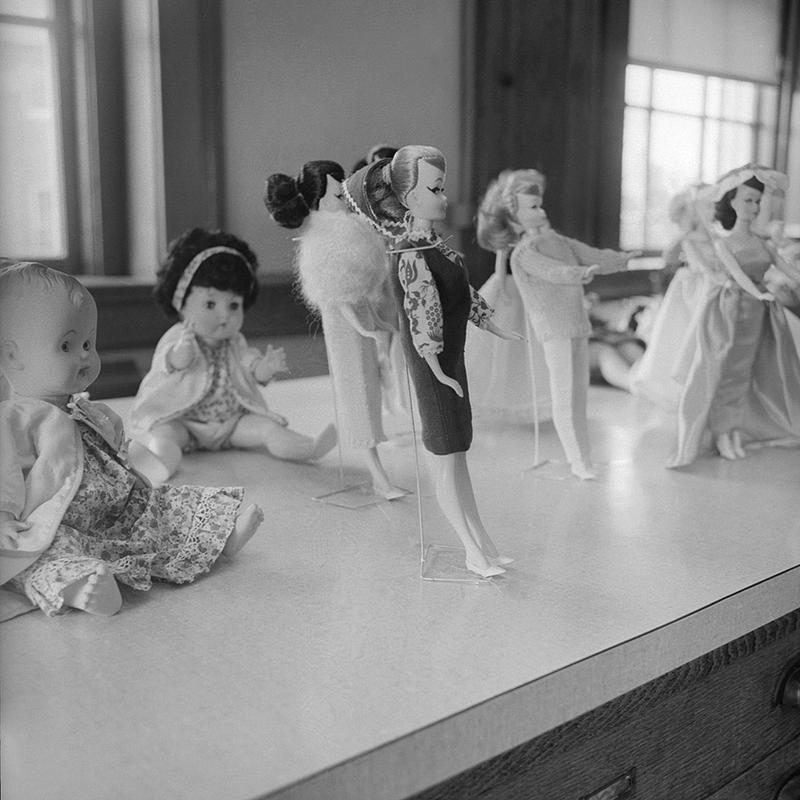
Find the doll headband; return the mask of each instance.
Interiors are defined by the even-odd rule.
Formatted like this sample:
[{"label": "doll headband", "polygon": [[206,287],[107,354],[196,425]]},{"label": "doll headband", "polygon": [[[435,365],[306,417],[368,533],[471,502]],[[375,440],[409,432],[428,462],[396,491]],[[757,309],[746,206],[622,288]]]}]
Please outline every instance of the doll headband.
[{"label": "doll headband", "polygon": [[714,199],[719,201],[725,193],[737,187],[751,178],[754,177],[770,189],[786,190],[788,186],[788,177],[783,173],[767,167],[751,163],[730,171],[722,176],[716,183]]},{"label": "doll headband", "polygon": [[389,159],[381,159],[361,168],[355,172],[342,183],[342,191],[345,202],[350,211],[366,221],[375,230],[384,237],[391,238],[398,238],[398,234],[392,232],[379,221],[366,194],[366,185],[369,174],[376,169],[383,169],[388,163]]},{"label": "doll headband", "polygon": [[176,311],[180,312],[187,292],[193,278],[198,269],[208,258],[221,253],[225,253],[237,256],[245,263],[252,276],[254,271],[252,266],[242,253],[233,248],[225,246],[214,246],[201,251],[193,257],[181,275],[173,295],[171,303],[173,307]]}]

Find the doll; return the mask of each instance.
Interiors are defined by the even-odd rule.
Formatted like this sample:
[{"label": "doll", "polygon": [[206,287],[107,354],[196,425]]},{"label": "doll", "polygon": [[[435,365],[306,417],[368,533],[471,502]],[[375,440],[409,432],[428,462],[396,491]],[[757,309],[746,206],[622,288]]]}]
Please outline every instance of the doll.
[{"label": "doll", "polygon": [[685,189],[672,198],[669,207],[669,217],[680,229],[680,235],[663,250],[664,269],[673,274],[654,320],[645,355],[631,368],[630,383],[632,392],[668,409],[675,410],[680,395],[683,377],[681,364],[686,348],[693,345],[686,339],[696,309],[707,292],[728,278],[715,252],[712,239],[714,206],[713,201],[714,186],[695,184]]},{"label": "doll", "polygon": [[210,568],[221,554],[234,555],[254,533],[264,516],[255,504],[241,511],[244,489],[188,486],[152,488],[127,464],[122,420],[106,405],[89,401],[84,391],[96,378],[101,367],[95,347],[97,311],[93,298],[75,278],[38,264],[23,263],[0,270],[0,368],[12,387],[11,397],[0,404],[0,438],[2,442],[2,495],[0,499],[0,584],[26,597],[50,617],[70,607],[99,615],[113,615],[122,605],[117,581],[147,591],[153,579],[177,583],[190,582]]},{"label": "doll", "polygon": [[397,148],[387,144],[379,143],[372,146],[368,151],[366,157],[359,159],[353,166],[351,170],[351,174],[368,165],[378,160],[386,158],[390,158],[397,152]]},{"label": "doll", "polygon": [[586,411],[589,376],[588,338],[592,330],[584,304],[583,286],[596,274],[625,270],[628,262],[637,252],[620,253],[612,250],[600,250],[560,235],[551,229],[542,205],[544,188],[541,174],[531,169],[505,172],[502,190],[495,193],[486,209],[486,219],[492,222],[494,230],[485,232],[493,241],[513,246],[510,259],[511,269],[536,338],[541,342],[549,374],[553,421],[573,474],[582,479],[596,478],[591,462]]},{"label": "doll", "polygon": [[678,467],[691,463],[699,454],[705,432],[709,431],[718,454],[729,461],[745,456],[745,441],[800,440],[800,361],[788,328],[784,310],[764,285],[765,274],[771,265],[796,282],[800,277],[800,270],[780,257],[775,247],[752,230],[759,213],[760,200],[766,186],[785,189],[787,176],[773,170],[749,164],[725,174],[717,183],[715,216],[729,236],[715,240],[715,251],[729,278],[711,287],[693,318],[691,359],[678,406],[678,443],[667,466]]},{"label": "doll", "polygon": [[305,163],[296,179],[278,172],[267,179],[264,202],[273,220],[287,228],[301,228],[297,246],[296,268],[302,293],[307,305],[321,316],[336,406],[341,444],[360,450],[370,474],[374,492],[387,499],[395,499],[408,493],[392,485],[378,454],[377,445],[385,440],[382,422],[379,352],[387,348],[389,334],[375,313],[387,291],[388,264],[383,241],[363,220],[348,212],[341,198],[342,167],[334,161],[317,160]]},{"label": "doll", "polygon": [[[470,377],[470,400],[474,412],[511,411],[527,415],[533,411],[536,421],[550,418],[550,394],[547,382],[538,378],[546,374],[543,350],[528,326],[521,296],[515,280],[507,273],[511,241],[500,233],[503,226],[496,217],[508,214],[498,198],[511,172],[505,171],[492,181],[480,203],[477,216],[477,241],[481,247],[495,254],[495,271],[479,289],[479,293],[494,310],[493,321],[499,326],[508,330],[527,330],[528,342],[510,341],[491,336],[475,326],[468,326],[466,344],[466,361],[467,373]],[[530,174],[539,178],[544,186],[544,176],[531,169]]]},{"label": "doll", "polygon": [[342,185],[348,205],[390,239],[397,239],[392,248],[391,279],[401,316],[400,329],[404,352],[414,387],[422,426],[422,443],[435,459],[437,501],[465,548],[467,570],[486,578],[501,574],[511,559],[499,554],[479,515],[466,459],[472,436],[472,421],[464,359],[464,344],[468,320],[506,338],[522,338],[500,330],[491,320],[492,311],[470,285],[461,256],[443,243],[432,226],[446,216],[446,198],[444,190],[446,166],[443,154],[437,148],[413,145],[400,148],[391,160],[379,160],[355,173]]},{"label": "doll", "polygon": [[163,470],[152,470],[148,476],[154,484],[165,481],[179,467],[183,452],[229,448],[263,448],[279,459],[307,461],[319,459],[336,445],[336,429],[330,424],[314,439],[289,429],[285,418],[269,410],[258,387],[267,384],[277,373],[287,371],[284,350],[268,347],[265,354],[250,346],[240,332],[245,310],[254,303],[258,290],[255,255],[243,241],[228,233],[194,228],[173,241],[158,276],[155,300],[168,318],[180,320],[157,343],[150,370],[141,383],[130,415],[135,435],[163,462]]}]

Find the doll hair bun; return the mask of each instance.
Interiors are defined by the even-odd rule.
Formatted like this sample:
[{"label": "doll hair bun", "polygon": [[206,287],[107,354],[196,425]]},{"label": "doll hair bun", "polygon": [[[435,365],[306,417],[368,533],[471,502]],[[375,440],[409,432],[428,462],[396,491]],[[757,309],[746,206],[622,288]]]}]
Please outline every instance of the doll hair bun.
[{"label": "doll hair bun", "polygon": [[299,190],[295,179],[282,173],[276,173],[269,176],[266,182],[263,198],[264,203],[272,219],[284,228],[298,228],[311,211]]}]

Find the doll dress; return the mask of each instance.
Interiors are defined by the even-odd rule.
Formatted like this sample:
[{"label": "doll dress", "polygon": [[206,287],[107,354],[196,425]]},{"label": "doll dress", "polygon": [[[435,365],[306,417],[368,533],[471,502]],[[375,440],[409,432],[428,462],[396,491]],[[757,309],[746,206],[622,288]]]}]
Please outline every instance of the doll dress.
[{"label": "doll dress", "polygon": [[193,581],[199,575],[208,571],[217,559],[234,527],[245,490],[237,487],[162,486],[155,488],[145,487],[133,472],[125,466],[100,434],[81,421],[77,421],[84,450],[84,472],[76,494],[63,517],[50,547],[30,566],[11,579],[9,587],[23,594],[50,617],[64,610],[60,592],[69,585],[91,574],[102,564],[107,565],[118,581],[139,590],[149,590],[153,579],[179,584]]}]

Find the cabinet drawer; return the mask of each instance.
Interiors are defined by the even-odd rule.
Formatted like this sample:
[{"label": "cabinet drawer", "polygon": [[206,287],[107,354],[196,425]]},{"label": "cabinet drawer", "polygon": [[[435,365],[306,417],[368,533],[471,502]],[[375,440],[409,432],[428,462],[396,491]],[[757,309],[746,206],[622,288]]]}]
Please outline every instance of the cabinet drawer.
[{"label": "cabinet drawer", "polygon": [[[729,783],[772,753],[800,736],[800,709],[775,704],[776,688],[788,664],[800,656],[800,610],[783,617],[555,729],[442,784],[415,796],[415,800],[460,800],[474,797],[489,800],[587,800],[618,778],[636,772],[632,787],[619,796],[632,800],[701,800]],[[599,794],[605,800],[615,796]]]}]

